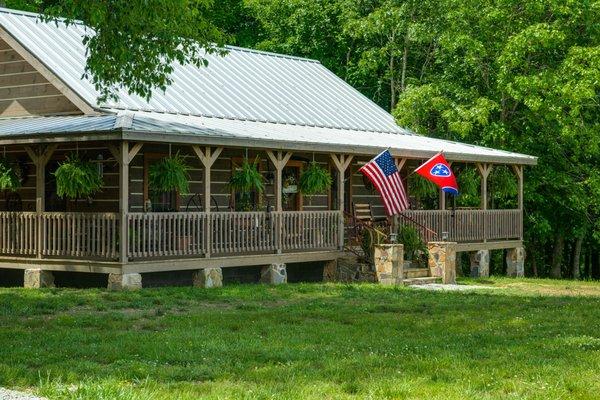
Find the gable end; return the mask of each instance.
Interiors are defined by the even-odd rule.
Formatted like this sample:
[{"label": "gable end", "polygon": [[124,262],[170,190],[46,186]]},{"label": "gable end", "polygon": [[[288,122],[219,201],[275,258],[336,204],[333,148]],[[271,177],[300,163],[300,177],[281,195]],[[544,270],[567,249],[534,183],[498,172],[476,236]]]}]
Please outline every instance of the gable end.
[{"label": "gable end", "polygon": [[32,116],[43,116],[96,114],[96,112],[75,93],[70,89],[5,31],[0,28],[0,118]]}]

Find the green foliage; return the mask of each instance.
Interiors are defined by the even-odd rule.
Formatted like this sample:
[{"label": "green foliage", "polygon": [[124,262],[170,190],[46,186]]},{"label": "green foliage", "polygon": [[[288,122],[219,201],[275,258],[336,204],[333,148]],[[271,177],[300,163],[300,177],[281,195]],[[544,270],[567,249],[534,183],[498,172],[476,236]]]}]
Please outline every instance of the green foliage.
[{"label": "green foliage", "polygon": [[236,202],[236,211],[250,211],[253,207],[252,193],[255,192],[261,195],[264,191],[265,185],[263,176],[259,170],[259,157],[258,155],[251,164],[247,158],[245,158],[240,166],[236,166],[235,170],[232,174],[229,181],[229,187],[237,193],[238,199]]},{"label": "green foliage", "polygon": [[456,204],[460,207],[470,207],[475,208],[480,206],[481,202],[481,178],[478,170],[474,167],[466,167],[459,170],[455,168],[460,194],[456,198]]},{"label": "green foliage", "polygon": [[53,174],[56,179],[57,195],[61,198],[66,197],[72,199],[86,198],[101,190],[103,184],[101,176],[95,164],[89,161],[82,161],[79,156],[75,154],[67,156],[65,161],[61,163]]},{"label": "green foliage", "polygon": [[327,170],[314,161],[309,164],[307,168],[302,171],[299,181],[299,189],[302,194],[309,196],[326,193],[332,185],[332,177],[328,170]]},{"label": "green foliage", "polygon": [[119,90],[124,87],[130,92],[149,99],[153,89],[157,88],[164,91],[172,82],[173,63],[190,64],[201,66],[207,65],[206,53],[224,53],[217,46],[223,45],[227,37],[214,24],[210,18],[213,0],[179,0],[175,1],[153,0],[123,0],[101,1],[55,0],[46,1],[36,0],[7,0],[7,6],[45,13],[52,17],[67,17],[66,23],[75,23],[80,20],[93,29],[86,32],[84,42],[88,50],[85,76],[90,78],[100,94],[100,99],[104,101],[117,99]]},{"label": "green foliage", "polygon": [[430,181],[414,173],[408,176],[408,180],[407,191],[410,196],[415,198],[417,202],[417,207],[422,208],[432,208],[437,200],[438,196],[438,190],[436,185]]},{"label": "green foliage", "polygon": [[6,190],[15,191],[21,187],[21,180],[19,175],[14,165],[11,165],[6,158],[2,158],[4,159],[0,159],[0,190]]},{"label": "green foliage", "polygon": [[176,191],[181,194],[185,194],[189,193],[189,183],[190,177],[188,172],[190,168],[184,158],[179,152],[172,156],[166,157],[151,165],[148,172],[149,186],[150,190],[155,193],[166,193]]},{"label": "green foliage", "polygon": [[402,225],[398,231],[397,242],[403,244],[404,248],[404,255],[406,260],[416,260],[419,256],[427,254],[427,248],[425,243],[422,239],[417,229],[409,225]]},{"label": "green foliage", "polygon": [[260,193],[264,192],[264,178],[258,169],[259,157],[257,156],[251,164],[247,158],[244,159],[242,163],[232,174],[229,181],[229,186],[234,190],[240,192],[245,192],[256,191]]}]

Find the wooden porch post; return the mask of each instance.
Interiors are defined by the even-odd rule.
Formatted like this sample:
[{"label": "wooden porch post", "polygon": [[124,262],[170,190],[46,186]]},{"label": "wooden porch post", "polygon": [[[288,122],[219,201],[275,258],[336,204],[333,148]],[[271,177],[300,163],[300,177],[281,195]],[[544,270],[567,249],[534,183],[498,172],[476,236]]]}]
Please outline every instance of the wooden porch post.
[{"label": "wooden porch post", "polygon": [[283,169],[290,159],[293,153],[289,152],[278,151],[275,153],[271,150],[267,150],[266,153],[276,170],[274,191],[276,206],[277,217],[276,220],[276,235],[277,253],[282,253],[282,235],[283,231],[282,226],[282,174]]},{"label": "wooden porch post", "polygon": [[211,170],[212,166],[219,156],[224,148],[218,147],[213,150],[210,146],[206,146],[203,150],[200,146],[194,145],[191,147],[202,163],[204,171],[204,210],[206,217],[205,229],[206,245],[205,256],[210,259],[212,246],[211,209]]},{"label": "wooden porch post", "polygon": [[45,148],[39,147],[36,152],[33,148],[26,146],[25,149],[34,164],[36,168],[36,203],[37,223],[36,250],[37,258],[42,258],[42,245],[44,238],[44,231],[42,228],[42,215],[45,210],[45,168],[50,158],[58,146],[57,144],[51,144]]},{"label": "wooden porch post", "polygon": [[343,251],[345,239],[344,238],[344,182],[345,172],[348,167],[353,159],[353,155],[338,154],[331,154],[331,157],[337,169],[338,173],[338,209],[340,214],[339,216],[338,227],[339,249]]},{"label": "wooden porch post", "polygon": [[[400,223],[400,218],[398,215],[394,215],[392,219],[392,223],[390,228],[391,230],[390,234],[397,234]],[[397,169],[400,174],[401,177],[402,175],[402,171],[406,163],[407,159],[405,158],[396,158],[394,161]],[[408,188],[406,184],[404,188],[406,192],[406,193],[408,197]],[[403,179],[400,180],[403,181]]]},{"label": "wooden porch post", "polygon": [[524,200],[524,173],[522,165],[513,165],[513,169],[518,179],[518,209],[520,213],[520,239],[523,240],[523,222]]},{"label": "wooden porch post", "polygon": [[128,226],[129,198],[129,164],[142,148],[143,143],[137,143],[129,149],[129,141],[122,141],[119,147],[110,143],[107,147],[119,164],[119,214],[120,218],[119,239],[119,261],[124,264],[128,262],[128,251],[129,233]]},{"label": "wooden porch post", "polygon": [[[485,163],[477,163],[476,165],[480,173],[481,177],[481,209],[485,211],[488,209],[488,177],[492,169],[492,165]],[[484,212],[483,223],[483,241],[487,243],[487,218]]]}]

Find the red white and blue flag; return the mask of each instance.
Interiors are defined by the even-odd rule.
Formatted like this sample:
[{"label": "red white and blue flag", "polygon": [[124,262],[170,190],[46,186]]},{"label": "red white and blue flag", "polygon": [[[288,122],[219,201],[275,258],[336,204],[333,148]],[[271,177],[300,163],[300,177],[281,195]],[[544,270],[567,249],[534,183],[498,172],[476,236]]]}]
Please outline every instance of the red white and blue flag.
[{"label": "red white and blue flag", "polygon": [[459,193],[456,178],[451,169],[449,164],[441,152],[431,158],[415,170],[416,173],[431,181],[441,188],[445,192],[456,196]]},{"label": "red white and blue flag", "polygon": [[388,216],[398,214],[409,208],[409,203],[407,195],[398,170],[389,151],[385,150],[363,166],[358,170],[371,181],[380,194]]}]

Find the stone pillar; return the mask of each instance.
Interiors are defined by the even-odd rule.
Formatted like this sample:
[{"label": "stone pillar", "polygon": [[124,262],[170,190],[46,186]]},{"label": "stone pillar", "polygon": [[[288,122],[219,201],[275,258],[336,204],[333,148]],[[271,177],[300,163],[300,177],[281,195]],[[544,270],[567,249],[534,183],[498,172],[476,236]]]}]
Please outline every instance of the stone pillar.
[{"label": "stone pillar", "polygon": [[194,287],[209,288],[223,287],[223,280],[222,269],[219,267],[214,267],[212,268],[206,268],[199,270],[193,272],[192,278]]},{"label": "stone pillar", "polygon": [[44,270],[40,269],[26,269],[24,272],[24,288],[55,288],[54,277],[51,271]]},{"label": "stone pillar", "polygon": [[470,254],[471,276],[476,278],[479,277],[485,278],[489,277],[490,254],[489,250],[479,250]]},{"label": "stone pillar", "polygon": [[431,277],[441,277],[443,284],[456,284],[456,252],[457,242],[430,242],[426,245],[428,246],[429,257],[428,261]]},{"label": "stone pillar", "polygon": [[110,290],[136,290],[142,288],[142,279],[141,274],[137,273],[122,274],[118,273],[110,273],[108,279],[108,283],[107,288]]},{"label": "stone pillar", "polygon": [[270,265],[269,265],[262,268],[260,282],[263,283],[276,285],[281,284],[287,283],[287,276],[286,265],[283,263],[275,263]]},{"label": "stone pillar", "polygon": [[507,271],[507,276],[514,277],[524,277],[524,271],[525,249],[522,247],[515,247],[517,248],[508,249],[506,257]]},{"label": "stone pillar", "polygon": [[383,285],[393,285],[401,283],[403,276],[403,265],[404,263],[403,244],[383,244],[374,246],[374,260],[375,274],[377,282]]},{"label": "stone pillar", "polygon": [[323,272],[323,281],[326,282],[336,282],[338,263],[338,261],[339,260],[336,259],[325,262]]}]

